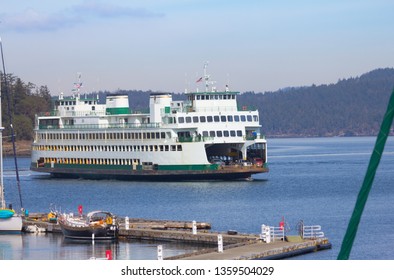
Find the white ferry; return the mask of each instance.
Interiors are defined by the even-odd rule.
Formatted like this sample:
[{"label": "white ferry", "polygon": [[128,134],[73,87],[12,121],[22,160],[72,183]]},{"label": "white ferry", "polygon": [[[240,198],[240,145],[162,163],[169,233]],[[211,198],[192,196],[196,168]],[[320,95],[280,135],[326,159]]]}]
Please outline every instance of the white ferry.
[{"label": "white ferry", "polygon": [[238,108],[237,103],[238,92],[230,91],[227,86],[222,92],[215,89],[204,66],[204,76],[198,81],[205,81],[205,91],[186,93],[187,101],[174,101],[170,93],[150,93],[149,114],[132,110],[127,94],[107,94],[105,104],[99,104],[99,97],[89,98],[80,95],[81,82],[75,83],[74,95],[67,97],[62,94],[56,99],[54,111],[37,115],[34,132],[34,141],[32,145],[31,171],[50,173],[55,177],[123,179],[128,180],[204,180],[217,179],[221,180],[250,179],[252,174],[268,172],[267,161],[267,143],[265,138],[260,132],[259,115],[257,110],[250,110],[246,107]]}]

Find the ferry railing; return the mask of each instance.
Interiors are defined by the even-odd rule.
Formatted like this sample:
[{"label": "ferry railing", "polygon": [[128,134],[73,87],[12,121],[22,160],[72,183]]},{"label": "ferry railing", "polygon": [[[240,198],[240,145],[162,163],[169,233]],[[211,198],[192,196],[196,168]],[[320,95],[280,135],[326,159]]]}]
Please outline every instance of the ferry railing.
[{"label": "ferry railing", "polygon": [[181,143],[188,142],[201,142],[210,141],[214,140],[214,137],[200,136],[196,136],[192,137],[177,137],[176,141]]},{"label": "ferry railing", "polygon": [[244,136],[244,140],[250,140],[248,141],[252,140],[261,139],[265,139],[265,135],[246,135],[248,136]]},{"label": "ferry railing", "polygon": [[161,127],[161,124],[159,123],[136,124],[132,124],[126,123],[122,124],[116,123],[118,124],[91,124],[65,125],[59,126],[61,125],[39,125],[39,129],[92,129],[120,129],[118,128],[131,129],[152,128],[157,128]]},{"label": "ferry railing", "polygon": [[313,239],[320,238],[324,237],[324,232],[321,231],[321,226],[319,225],[314,225],[310,226],[303,226],[302,229],[302,238],[307,239]]},{"label": "ferry railing", "polygon": [[52,110],[54,111],[38,113],[37,115],[38,117],[49,116],[64,116],[68,117],[77,116],[101,116],[106,115],[106,114],[105,110],[98,110],[74,111],[66,111]]}]

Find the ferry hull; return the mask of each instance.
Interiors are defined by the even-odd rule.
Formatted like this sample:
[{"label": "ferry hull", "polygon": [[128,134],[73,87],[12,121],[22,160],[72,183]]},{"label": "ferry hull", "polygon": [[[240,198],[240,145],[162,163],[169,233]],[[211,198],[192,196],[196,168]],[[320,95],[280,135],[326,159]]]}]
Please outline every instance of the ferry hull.
[{"label": "ferry hull", "polygon": [[128,180],[135,181],[193,181],[197,180],[201,181],[206,180],[237,180],[248,179],[254,174],[256,174],[268,172],[268,168],[260,167],[228,168],[224,168],[216,170],[138,170],[94,169],[66,168],[55,168],[57,169],[42,167],[31,167],[31,171],[50,173],[53,177],[64,178],[104,179]]}]

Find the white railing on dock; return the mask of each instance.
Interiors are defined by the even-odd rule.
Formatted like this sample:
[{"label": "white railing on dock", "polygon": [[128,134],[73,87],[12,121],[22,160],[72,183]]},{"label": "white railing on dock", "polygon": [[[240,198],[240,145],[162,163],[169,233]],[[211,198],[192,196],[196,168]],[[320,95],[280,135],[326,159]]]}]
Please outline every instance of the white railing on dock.
[{"label": "white railing on dock", "polygon": [[270,227],[271,239],[273,241],[277,240],[281,240],[283,241],[285,240],[284,227]]},{"label": "white railing on dock", "polygon": [[285,239],[285,232],[284,227],[273,227],[266,225],[262,224],[261,229],[260,239],[267,243],[270,243],[275,241],[276,240],[280,240],[284,241]]},{"label": "white railing on dock", "polygon": [[324,232],[321,231],[321,226],[319,225],[314,225],[310,226],[303,226],[302,229],[302,238],[307,239],[311,239],[320,238],[324,237]]}]

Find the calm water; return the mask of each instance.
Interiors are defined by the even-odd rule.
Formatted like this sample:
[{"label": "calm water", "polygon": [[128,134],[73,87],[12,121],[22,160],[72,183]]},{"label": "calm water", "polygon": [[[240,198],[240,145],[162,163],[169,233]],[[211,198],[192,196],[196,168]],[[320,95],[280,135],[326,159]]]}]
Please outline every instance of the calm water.
[{"label": "calm water", "polygon": [[[333,245],[333,249],[297,257],[297,259],[336,259],[360,188],[364,177],[375,141],[373,137],[353,138],[269,139],[270,174],[256,176],[254,181],[236,182],[129,182],[124,181],[55,179],[28,171],[29,159],[19,159],[24,207],[31,212],[47,212],[52,205],[65,212],[77,212],[77,206],[82,203],[85,212],[99,209],[111,211],[118,215],[141,218],[179,220],[195,220],[211,223],[214,231],[226,231],[230,229],[248,233],[259,233],[262,223],[277,226],[283,215],[290,228],[289,234],[296,234],[296,224],[302,219],[306,225],[321,225],[323,230]],[[351,254],[351,259],[394,259],[394,138],[390,137],[388,142],[371,191]],[[103,257],[106,249],[111,249],[116,259],[155,259],[157,243],[123,242],[112,244],[71,243],[63,239],[61,235],[40,235],[24,234],[20,236],[0,236],[0,259],[86,259],[92,257]],[[12,168],[12,159],[6,159],[5,168],[6,199],[18,208],[18,200]],[[159,243],[164,245],[164,257],[192,251],[199,248],[177,243]]]}]

